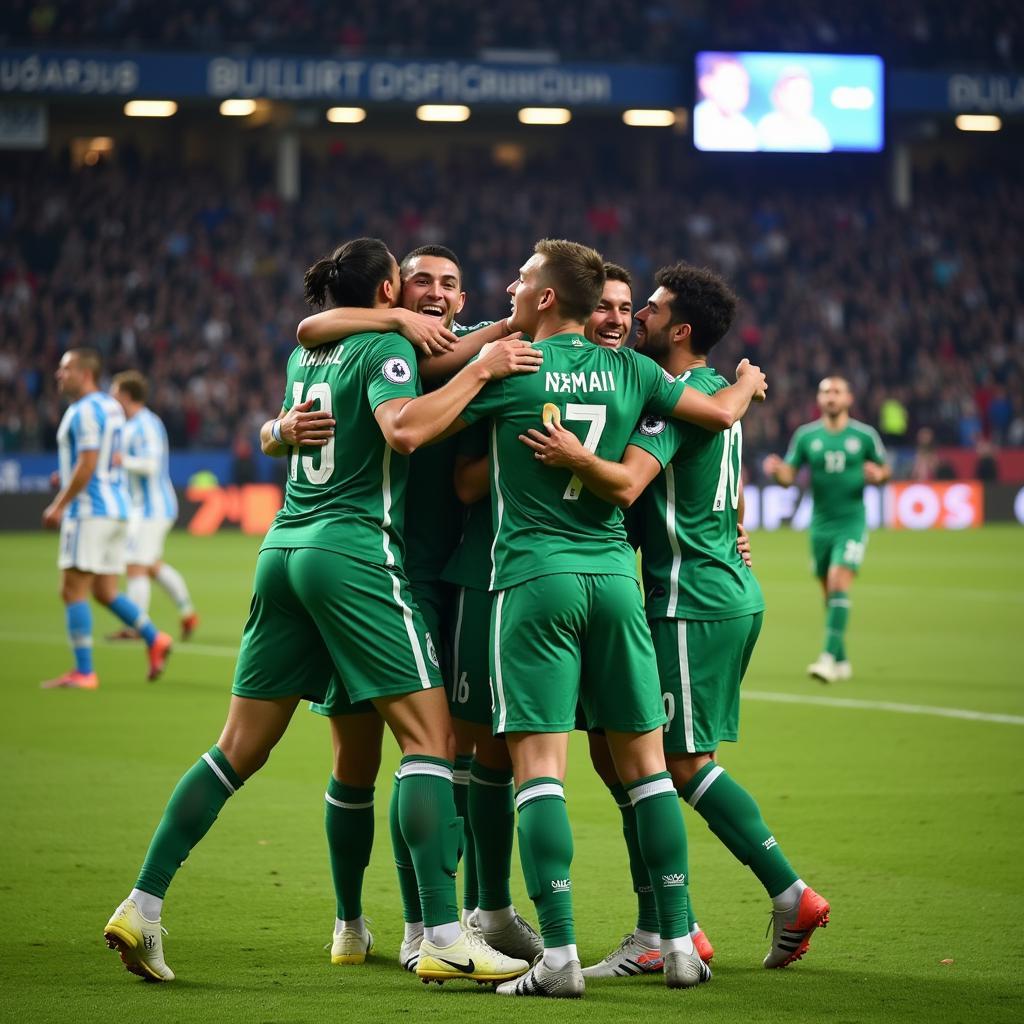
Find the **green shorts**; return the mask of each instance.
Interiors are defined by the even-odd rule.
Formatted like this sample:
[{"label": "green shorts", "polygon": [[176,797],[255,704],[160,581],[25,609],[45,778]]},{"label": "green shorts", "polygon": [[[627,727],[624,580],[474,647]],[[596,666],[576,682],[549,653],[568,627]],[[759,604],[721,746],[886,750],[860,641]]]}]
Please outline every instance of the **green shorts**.
[{"label": "green shorts", "polygon": [[323,714],[342,713],[332,708],[339,703],[351,710],[355,702],[409,693],[443,684],[424,621],[413,602],[403,575],[394,569],[368,564],[321,548],[266,549],[258,555],[250,613],[244,629],[232,689],[234,695],[257,699],[272,699],[294,695],[321,704]]},{"label": "green shorts", "polygon": [[842,526],[812,531],[810,537],[812,556],[812,567],[816,578],[823,579],[827,577],[830,566],[839,566],[847,568],[856,573],[862,564],[867,544],[867,530],[861,525],[853,524],[849,526]]},{"label": "green shorts", "polygon": [[614,731],[647,732],[665,723],[653,647],[643,611],[640,587],[634,578],[619,575],[562,573],[539,577],[497,593],[491,623],[490,674],[494,689],[493,731],[497,734],[509,732],[568,732],[574,730],[578,698],[582,700],[587,722]]},{"label": "green shorts", "polygon": [[740,687],[762,625],[763,611],[726,620],[708,621],[672,619],[657,619],[649,624],[657,658],[663,699],[668,721],[665,726],[664,747],[668,754],[712,753],[722,741],[736,742],[738,735]]},{"label": "green shorts", "polygon": [[452,717],[461,721],[491,726],[493,703],[489,674],[488,643],[493,596],[488,592],[460,586],[457,592],[455,612],[450,644],[452,664],[450,677],[449,702]]}]

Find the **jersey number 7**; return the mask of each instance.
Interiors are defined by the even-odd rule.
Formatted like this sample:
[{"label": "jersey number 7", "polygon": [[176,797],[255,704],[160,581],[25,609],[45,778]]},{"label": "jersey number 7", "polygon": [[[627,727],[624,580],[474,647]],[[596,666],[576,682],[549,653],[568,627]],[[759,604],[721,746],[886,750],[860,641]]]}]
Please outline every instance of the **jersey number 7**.
[{"label": "jersey number 7", "polygon": [[[606,407],[602,405],[567,403],[564,416],[566,421],[581,421],[589,423],[588,431],[582,443],[588,451],[595,452],[606,424]],[[573,475],[563,495],[563,501],[577,501],[584,488],[579,476]],[[552,403],[545,403],[542,412],[542,420],[545,425],[553,421],[557,426],[561,425],[561,414],[558,406]]]}]

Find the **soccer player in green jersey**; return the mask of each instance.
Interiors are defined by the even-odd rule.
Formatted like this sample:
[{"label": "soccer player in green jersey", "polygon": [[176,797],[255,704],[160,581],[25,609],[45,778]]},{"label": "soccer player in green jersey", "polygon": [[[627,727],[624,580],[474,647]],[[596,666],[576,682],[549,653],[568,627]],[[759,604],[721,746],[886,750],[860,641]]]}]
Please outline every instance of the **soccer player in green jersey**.
[{"label": "soccer player in green jersey", "polygon": [[[772,900],[774,935],[764,966],[783,967],[804,955],[814,929],[828,922],[829,904],[798,877],[763,819],[755,800],[716,762],[718,744],[738,739],[740,685],[762,625],[764,602],[758,582],[736,546],[742,511],[742,429],[739,423],[719,434],[650,412],[640,420],[620,463],[606,461],[582,446],[574,434],[552,424],[545,432],[531,431],[527,442],[544,464],[576,473],[593,493],[623,508],[635,504],[633,527],[642,552],[647,618],[655,649],[668,722],[663,737],[666,760],[676,790],[698,812],[738,860],[750,867]],[[657,271],[657,290],[637,316],[637,350],[651,356],[673,377],[708,395],[718,393],[728,382],[707,364],[710,351],[732,326],[737,300],[723,280],[710,271],[681,263]],[[585,976],[634,976],[657,969],[657,936],[637,932],[627,937],[604,961],[585,970]],[[634,883],[644,875],[639,851],[625,828]],[[644,894],[638,892],[642,921]],[[691,916],[691,934],[699,930]]]},{"label": "soccer player in green jersey", "polygon": [[616,767],[636,809],[642,854],[656,886],[669,987],[689,987],[710,978],[687,933],[685,886],[685,831],[659,738],[664,716],[650,636],[645,624],[632,547],[627,542],[620,510],[585,491],[576,476],[543,470],[518,438],[546,418],[584,425],[587,446],[607,457],[620,458],[637,419],[646,407],[668,416],[687,417],[712,429],[729,429],[766,385],[758,368],[742,364],[739,383],[709,398],[670,378],[650,360],[630,350],[610,351],[584,340],[584,325],[600,299],[606,274],[599,253],[572,242],[543,239],[508,290],[514,304],[509,326],[530,336],[544,353],[544,369],[530,388],[502,385],[486,388],[457,420],[457,425],[490,418],[490,469],[495,531],[489,587],[495,592],[490,673],[494,696],[493,730],[505,734],[513,761],[523,871],[540,919],[545,951],[521,982],[497,987],[501,995],[579,997],[585,986],[575,942],[570,871],[572,844],[563,784],[568,744],[580,694],[589,719],[605,725]]},{"label": "soccer player in green jersey", "polygon": [[[339,702],[312,705],[312,710],[331,718],[335,760],[326,796],[325,822],[337,900],[337,915],[331,949],[333,964],[362,964],[373,943],[362,916],[362,878],[373,844],[373,788],[379,768],[383,723],[368,701],[351,707],[338,692]],[[402,259],[400,306],[393,309],[332,308],[304,319],[296,332],[300,344],[311,349],[345,338],[375,324],[379,330],[392,329],[420,345],[420,374],[434,382],[464,366],[487,341],[508,333],[505,321],[462,328],[454,322],[467,297],[461,286],[461,266],[455,252],[441,245],[425,245],[413,250]],[[445,680],[451,679],[452,666],[449,637],[461,638],[464,596],[456,609],[453,585],[441,573],[459,541],[462,513],[453,485],[457,440],[453,437],[420,449],[410,457],[406,491],[405,568],[413,597],[423,616]],[[473,820],[469,810],[470,768],[477,742],[494,751],[482,750],[477,777],[496,772],[507,775],[511,786],[511,767],[503,742],[476,728],[479,701],[458,701],[467,684],[451,683],[451,703],[456,746],[454,779],[456,810],[463,823],[463,923],[479,903]],[[492,905],[510,891],[508,873],[501,877],[502,865],[511,859],[511,833],[507,856],[482,858],[488,893],[487,904],[477,922],[490,945],[511,956],[533,961],[541,940],[511,906],[511,897]],[[403,906],[404,934],[398,960],[408,970],[415,971],[424,928],[414,866],[397,821],[401,780],[396,777],[391,800],[391,835]],[[488,839],[501,832],[504,819],[497,800],[477,801],[477,817]],[[489,690],[482,711],[490,722]],[[432,335],[423,321],[437,322],[438,330]],[[471,620],[477,606],[471,599],[468,611]],[[485,616],[483,658],[487,658]],[[489,541],[482,558],[488,561]]]},{"label": "soccer player in green jersey", "polygon": [[822,414],[821,420],[803,425],[795,431],[784,459],[774,454],[764,460],[763,471],[784,486],[792,485],[801,466],[809,465],[813,503],[810,537],[813,570],[822,585],[826,609],[824,650],[808,668],[809,675],[826,683],[851,679],[853,673],[844,642],[851,607],[850,592],[854,579],[863,562],[867,541],[863,493],[865,484],[883,484],[892,476],[882,441],[875,429],[850,417],[849,412],[853,399],[847,380],[833,375],[820,381],[816,399]]},{"label": "soccer player in green jersey", "polygon": [[617,264],[606,261],[604,265],[605,273],[605,282],[600,301],[585,325],[585,336],[589,341],[607,348],[618,349],[627,343],[633,323],[632,277],[629,271]]},{"label": "soccer player in green jersey", "polygon": [[[423,979],[501,980],[526,971],[527,963],[502,956],[458,924],[454,877],[460,832],[452,795],[451,732],[442,680],[426,640],[427,630],[403,574],[401,529],[408,454],[439,435],[490,378],[537,369],[541,356],[519,340],[497,344],[440,389],[421,397],[411,345],[398,335],[366,333],[310,354],[299,347],[290,357],[283,413],[265,425],[260,439],[267,454],[288,456],[289,471],[284,504],[260,548],[249,615],[243,634],[227,721],[217,743],[180,780],[159,824],[134,888],[113,914],[103,933],[130,971],[150,980],[174,979],[163,958],[160,921],[164,895],[179,866],[210,828],[224,804],[266,761],[302,699],[329,704],[340,687],[350,703],[369,699],[391,729],[402,751],[399,824],[415,868],[425,928],[417,972]],[[360,238],[341,247],[306,271],[306,298],[317,304],[389,306],[398,298],[399,267],[382,241]]]}]

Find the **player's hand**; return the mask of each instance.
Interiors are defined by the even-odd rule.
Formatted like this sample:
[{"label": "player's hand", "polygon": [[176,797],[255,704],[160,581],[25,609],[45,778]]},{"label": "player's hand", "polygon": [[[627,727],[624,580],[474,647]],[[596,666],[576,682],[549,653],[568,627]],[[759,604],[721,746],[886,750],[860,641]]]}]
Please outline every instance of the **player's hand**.
[{"label": "player's hand", "polygon": [[419,351],[428,356],[443,354],[453,350],[458,339],[442,322],[439,318],[400,308],[394,311],[400,322],[399,333],[412,343]]},{"label": "player's hand", "polygon": [[742,524],[737,524],[737,550],[747,567],[752,567],[752,561],[750,541],[749,536]]},{"label": "player's hand", "polygon": [[783,464],[782,458],[777,454],[770,454],[763,460],[762,467],[764,474],[769,477],[774,479],[777,473]]},{"label": "player's hand", "polygon": [[521,338],[521,334],[518,332],[487,344],[481,350],[476,364],[485,369],[490,379],[500,379],[516,374],[538,372],[543,358],[542,351]]},{"label": "player's hand", "polygon": [[63,515],[63,509],[56,502],[52,502],[47,506],[42,515],[42,524],[45,529],[59,529]]},{"label": "player's hand", "polygon": [[289,446],[323,447],[334,437],[335,420],[321,409],[313,410],[314,398],[292,406],[284,416],[280,417],[280,430],[282,442]]},{"label": "player's hand", "polygon": [[745,357],[737,366],[736,371],[737,382],[745,378],[753,378],[755,388],[753,397],[754,401],[764,401],[766,397],[767,385],[766,377],[759,366],[750,363]]},{"label": "player's hand", "polygon": [[537,460],[549,467],[575,469],[581,460],[586,458],[587,451],[576,435],[562,427],[557,417],[545,417],[544,432],[532,428],[525,434],[519,435],[519,440],[533,451]]},{"label": "player's hand", "polygon": [[888,479],[887,468],[872,462],[865,462],[863,467],[865,483],[876,485],[883,483]]},{"label": "player's hand", "polygon": [[60,475],[59,471],[55,470],[51,472],[49,479],[49,484],[52,489],[57,489],[60,485]]}]

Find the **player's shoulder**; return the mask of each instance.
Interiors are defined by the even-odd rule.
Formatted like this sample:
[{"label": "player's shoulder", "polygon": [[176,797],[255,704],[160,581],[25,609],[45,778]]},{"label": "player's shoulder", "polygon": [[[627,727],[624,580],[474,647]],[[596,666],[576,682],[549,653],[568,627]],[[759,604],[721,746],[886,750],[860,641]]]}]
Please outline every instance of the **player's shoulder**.
[{"label": "player's shoulder", "polygon": [[815,420],[800,425],[794,430],[793,439],[796,440],[802,437],[810,436],[822,429],[821,420]]},{"label": "player's shoulder", "polygon": [[865,435],[873,440],[880,441],[880,436],[877,430],[871,425],[852,418],[848,421],[848,430]]},{"label": "player's shoulder", "polygon": [[710,367],[700,367],[687,371],[678,378],[688,386],[709,395],[713,395],[724,388],[729,386],[729,381],[714,369]]}]

